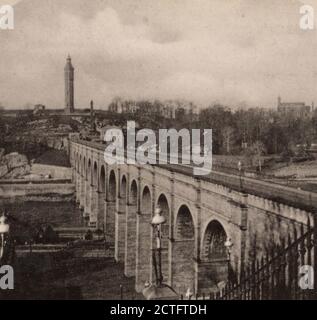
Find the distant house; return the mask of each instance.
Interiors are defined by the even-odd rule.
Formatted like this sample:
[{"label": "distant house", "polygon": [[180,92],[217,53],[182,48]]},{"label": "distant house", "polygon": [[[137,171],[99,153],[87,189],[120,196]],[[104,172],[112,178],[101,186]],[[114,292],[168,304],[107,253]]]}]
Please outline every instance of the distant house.
[{"label": "distant house", "polygon": [[[116,130],[120,130],[121,131],[122,129],[120,127],[107,125],[108,126],[105,126],[101,128],[97,128],[97,132],[98,130],[100,134],[100,140],[104,141],[104,139],[105,135],[108,130],[113,130],[113,133],[116,133]],[[112,134],[113,136],[119,136],[119,132],[117,135],[116,134]]]},{"label": "distant house", "polygon": [[35,105],[33,111],[33,115],[40,115],[45,113],[45,105],[40,104],[36,104],[38,105]]},{"label": "distant house", "polygon": [[108,110],[111,112],[118,113],[135,113],[137,112],[139,108],[137,104],[133,101],[122,101],[120,98],[116,98],[109,106]]},{"label": "distant house", "polygon": [[173,119],[186,115],[190,117],[195,121],[198,117],[197,106],[191,102],[183,100],[167,100],[162,102],[157,100],[136,101],[130,100],[123,100],[120,98],[115,98],[108,107],[108,111],[111,112],[121,114],[142,112],[142,114],[155,115],[159,115],[165,118],[169,119]]},{"label": "distant house", "polygon": [[308,118],[312,116],[314,106],[308,106],[303,102],[282,102],[280,97],[278,97],[278,102],[277,111],[282,115],[293,118],[297,119],[302,118]]}]

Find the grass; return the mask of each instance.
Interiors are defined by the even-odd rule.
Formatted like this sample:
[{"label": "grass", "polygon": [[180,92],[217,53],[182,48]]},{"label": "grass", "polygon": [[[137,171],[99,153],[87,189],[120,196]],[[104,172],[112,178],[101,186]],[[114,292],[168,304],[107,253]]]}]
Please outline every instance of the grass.
[{"label": "grass", "polygon": [[14,238],[29,240],[28,239],[36,227],[50,225],[54,228],[59,227],[78,227],[83,226],[82,214],[78,207],[74,202],[38,202],[30,201],[28,202],[17,203],[19,202],[9,203],[5,205],[6,210],[12,220],[11,227],[11,232]]},{"label": "grass", "polygon": [[[85,266],[81,273],[71,274],[66,275],[63,279],[53,282],[55,286],[62,286],[64,285],[72,287],[77,286],[81,288],[81,299],[120,300],[121,296],[120,284],[122,287],[122,295],[123,299],[141,299],[142,295],[136,293],[134,289],[134,278],[128,278],[124,276],[122,264],[115,263],[113,259],[107,258],[100,263],[100,268],[95,268],[95,270],[89,270],[89,263],[85,262]],[[72,268],[71,264],[67,267],[71,270]]]},{"label": "grass", "polygon": [[65,151],[64,151],[52,149],[47,151],[42,154],[37,158],[36,157],[35,163],[39,164],[52,165],[57,166],[70,167],[69,157]]},{"label": "grass", "polygon": [[[134,279],[125,277],[123,270],[123,265],[117,263],[111,258],[102,257],[98,258],[93,258],[79,257],[71,251],[64,254],[63,252],[55,253],[50,253],[46,252],[42,253],[36,252],[28,253],[16,259],[15,270],[15,289],[13,293],[8,293],[0,299],[100,299],[110,300],[113,299],[120,300],[121,296],[120,284],[122,286],[124,299],[142,299],[142,295],[136,295],[134,288]],[[68,202],[25,202],[8,204],[7,209],[13,219],[11,226],[11,231],[13,236],[23,236],[28,237],[29,229],[39,225],[48,224],[54,227],[78,227],[83,226],[81,218],[81,212],[74,203]]]}]

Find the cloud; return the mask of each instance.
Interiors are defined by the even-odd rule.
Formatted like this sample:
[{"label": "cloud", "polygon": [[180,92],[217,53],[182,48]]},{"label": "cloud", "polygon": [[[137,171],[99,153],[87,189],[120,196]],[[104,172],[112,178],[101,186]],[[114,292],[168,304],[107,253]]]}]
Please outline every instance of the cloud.
[{"label": "cloud", "polygon": [[106,107],[113,97],[118,95],[129,98],[186,98],[201,104],[216,101],[235,106],[244,101],[251,105],[275,106],[276,95],[281,94],[284,99],[310,101],[315,100],[317,32],[304,32],[298,28],[300,2],[282,0],[278,3],[270,0],[261,3],[249,0],[241,1],[237,0],[221,1],[198,0],[194,2],[189,0],[142,0],[138,1],[108,0],[88,3],[82,0],[23,0],[15,6],[15,30],[11,32],[0,32],[0,40],[2,47],[0,82],[1,102],[9,106],[20,106],[26,103],[43,103],[51,107],[63,107],[64,97],[63,69],[67,53],[71,54],[75,70],[75,93],[77,106],[86,107],[92,98],[98,106]]},{"label": "cloud", "polygon": [[5,5],[9,5],[13,6],[22,1],[23,0],[0,0],[0,6]]}]

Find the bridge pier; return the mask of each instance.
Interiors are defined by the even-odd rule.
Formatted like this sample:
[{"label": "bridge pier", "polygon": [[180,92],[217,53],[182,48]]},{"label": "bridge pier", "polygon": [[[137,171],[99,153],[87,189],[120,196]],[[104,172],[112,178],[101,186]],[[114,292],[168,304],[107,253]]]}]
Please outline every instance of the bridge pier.
[{"label": "bridge pier", "polygon": [[90,205],[89,212],[90,210],[89,221],[89,227],[97,228],[97,221],[98,211],[97,213],[98,207],[98,196],[99,196],[98,192],[97,187],[96,187],[92,185],[90,187]]},{"label": "bridge pier", "polygon": [[127,277],[131,277],[135,276],[136,266],[136,240],[137,208],[137,204],[128,204],[126,208],[126,217],[125,226],[126,230],[125,233],[125,247],[124,254],[125,252],[124,259],[125,263],[124,264],[124,273]]},{"label": "bridge pier", "polygon": [[151,214],[137,214],[137,230],[136,234],[137,238],[136,245],[136,281],[135,288],[137,292],[141,292],[144,288],[144,284],[148,281],[150,281],[152,277],[151,272],[151,268],[150,264],[152,255],[151,248],[151,227],[149,222],[151,221]]},{"label": "bridge pier", "polygon": [[107,240],[109,243],[110,247],[114,247],[115,243],[114,244],[115,238],[115,223],[116,205],[116,201],[114,200],[106,200],[105,213],[105,230],[106,232]]},{"label": "bridge pier", "polygon": [[223,284],[227,282],[228,278],[228,264],[227,260],[222,259],[218,259],[214,261],[195,261],[195,285],[194,292],[199,294],[204,293],[209,294],[212,289],[218,290],[218,285],[222,282]]},{"label": "bridge pier", "polygon": [[115,217],[115,259],[117,262],[122,261],[124,261],[125,237],[125,233],[126,211],[126,199],[124,198],[119,198],[118,201],[118,209],[116,210]]},{"label": "bridge pier", "polygon": [[172,258],[171,265],[172,263],[171,280],[171,285],[177,293],[181,294],[185,294],[188,288],[193,292],[195,287],[195,270],[194,253],[195,239],[187,239],[185,240],[174,240],[172,244]]},{"label": "bridge pier", "polygon": [[80,199],[80,191],[81,187],[80,186],[81,182],[81,178],[80,174],[76,171],[75,172],[75,182],[76,198],[76,203],[78,203],[79,205]]},{"label": "bridge pier", "polygon": [[91,213],[91,208],[92,190],[92,186],[89,181],[87,181],[86,186],[86,199],[84,212],[84,216],[86,217],[90,217]]},{"label": "bridge pier", "polygon": [[84,210],[85,202],[85,180],[83,176],[81,174],[80,179],[80,187],[78,191],[79,195],[79,208],[82,210]]},{"label": "bridge pier", "polygon": [[105,208],[106,203],[105,200],[105,192],[97,191],[98,195],[97,200],[97,214],[96,212],[97,220],[97,224],[96,228],[103,230],[104,226]]},{"label": "bridge pier", "polygon": [[84,199],[84,217],[86,217],[90,215],[90,210],[89,212],[90,204],[90,183],[86,178],[85,182],[85,186]]}]

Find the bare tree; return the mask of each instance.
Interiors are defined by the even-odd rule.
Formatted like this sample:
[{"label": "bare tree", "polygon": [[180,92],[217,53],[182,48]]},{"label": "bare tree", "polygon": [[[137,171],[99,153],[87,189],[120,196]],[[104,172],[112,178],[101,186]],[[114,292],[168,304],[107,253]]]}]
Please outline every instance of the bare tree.
[{"label": "bare tree", "polygon": [[231,146],[233,145],[234,141],[233,142],[234,136],[234,128],[230,127],[231,126],[226,126],[222,131],[223,139],[223,143],[227,154],[230,154],[231,150]]}]

